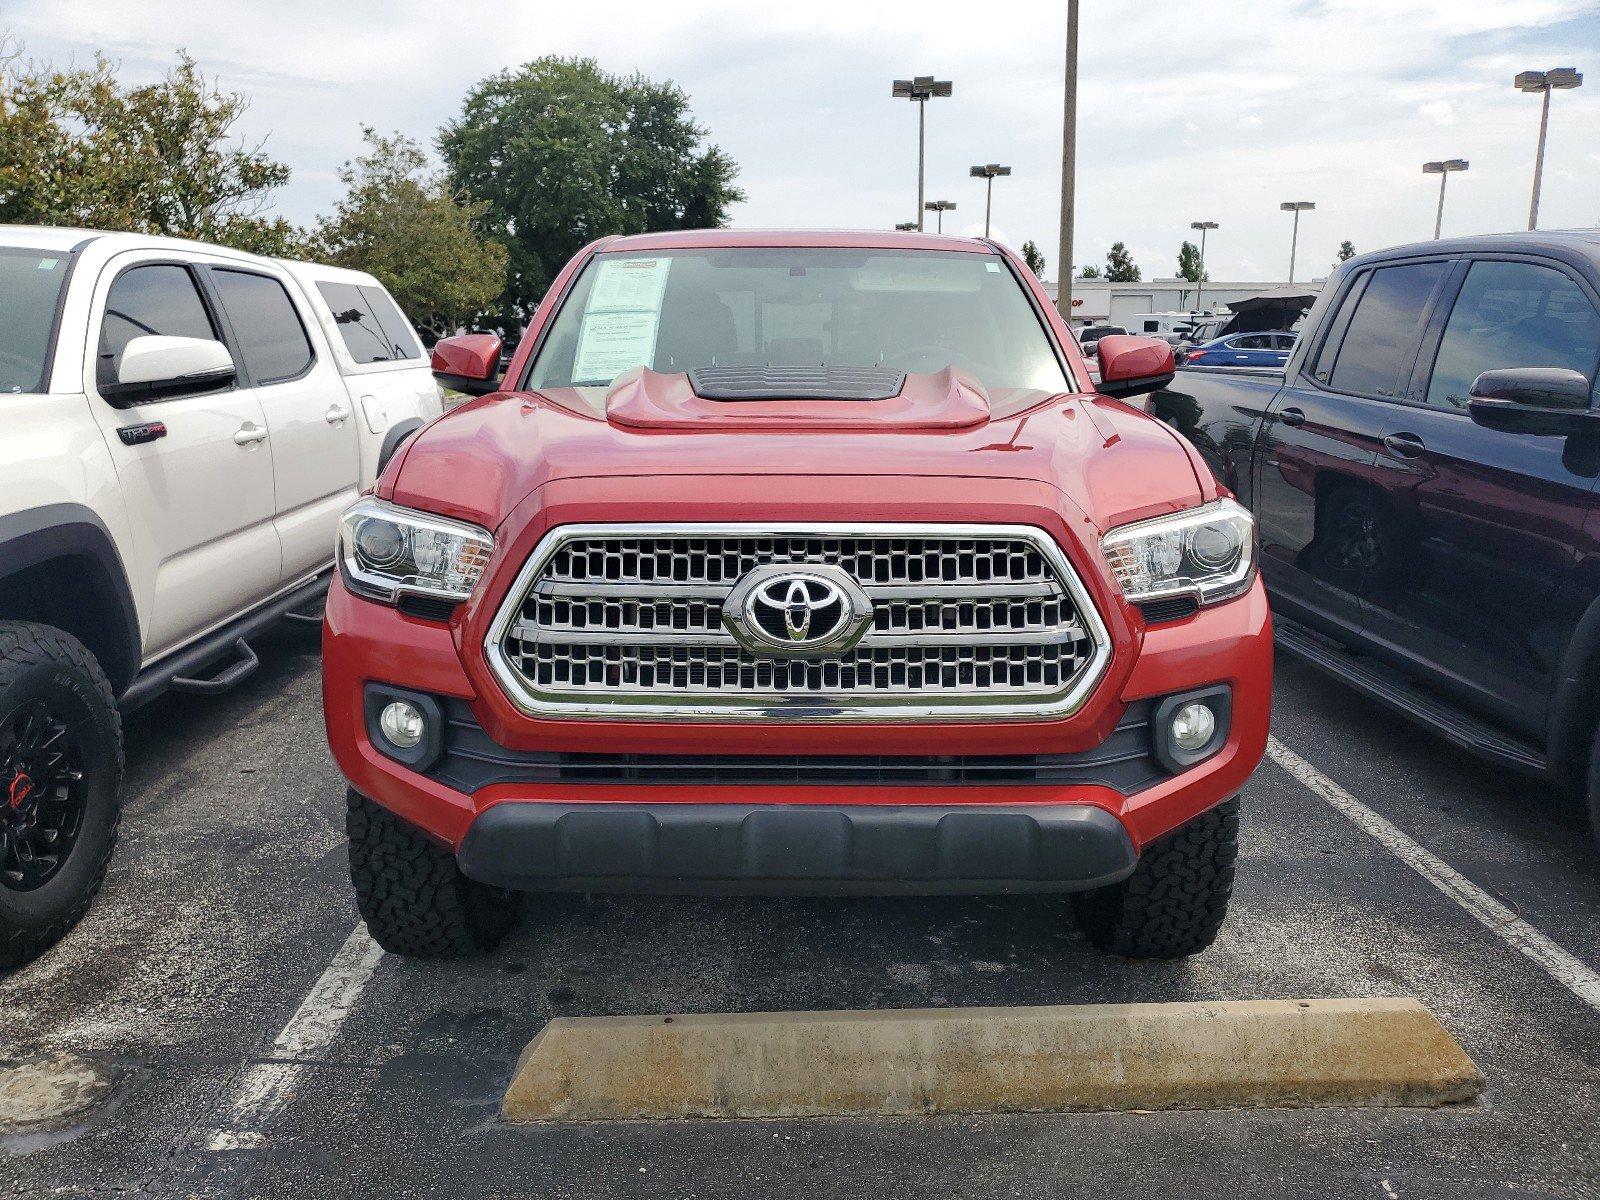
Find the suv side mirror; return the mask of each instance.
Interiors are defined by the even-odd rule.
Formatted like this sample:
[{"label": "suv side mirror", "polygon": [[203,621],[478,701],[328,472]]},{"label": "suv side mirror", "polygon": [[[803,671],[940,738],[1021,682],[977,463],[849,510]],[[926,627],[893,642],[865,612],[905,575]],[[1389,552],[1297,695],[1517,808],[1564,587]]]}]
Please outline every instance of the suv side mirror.
[{"label": "suv side mirror", "polygon": [[431,361],[433,376],[446,388],[474,396],[487,395],[499,390],[501,339],[493,334],[465,334],[442,339],[434,346]]},{"label": "suv side mirror", "polygon": [[1173,347],[1162,339],[1117,334],[1101,338],[1096,347],[1100,372],[1100,382],[1097,389],[1101,394],[1121,398],[1159,391],[1173,380],[1176,368]]},{"label": "suv side mirror", "polygon": [[1511,433],[1564,436],[1598,428],[1590,408],[1592,383],[1580,372],[1562,368],[1526,367],[1483,372],[1471,385],[1468,408],[1474,422],[1485,427]]},{"label": "suv side mirror", "polygon": [[128,407],[161,399],[213,390],[231,383],[236,378],[236,368],[230,353],[221,342],[209,339],[146,334],[129,340],[122,351],[115,383],[101,386],[100,391],[107,401],[117,407]]}]

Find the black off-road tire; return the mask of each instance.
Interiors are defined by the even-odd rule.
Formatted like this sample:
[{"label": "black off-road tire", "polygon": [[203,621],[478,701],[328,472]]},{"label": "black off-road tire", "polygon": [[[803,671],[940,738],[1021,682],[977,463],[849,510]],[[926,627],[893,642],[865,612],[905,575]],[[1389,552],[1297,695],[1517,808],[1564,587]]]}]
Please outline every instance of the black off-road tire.
[{"label": "black off-road tire", "polygon": [[0,732],[25,704],[42,704],[69,728],[80,770],[83,806],[74,842],[53,875],[32,890],[15,890],[0,874],[0,970],[21,966],[54,945],[84,916],[103,882],[115,846],[121,814],[120,786],[124,763],[121,718],[110,683],[94,656],[71,634],[40,623],[0,620]]},{"label": "black off-road tire", "polygon": [[1095,947],[1104,952],[1134,958],[1181,958],[1200,952],[1212,944],[1226,917],[1235,875],[1240,803],[1236,797],[1147,846],[1133,874],[1120,883],[1072,896],[1081,929]]},{"label": "black off-road tire", "polygon": [[1591,746],[1587,779],[1587,803],[1594,839],[1600,849],[1600,729],[1597,729]]},{"label": "black off-road tire", "polygon": [[496,946],[515,924],[519,905],[516,894],[480,884],[462,875],[451,851],[351,789],[346,796],[350,872],[360,911],[373,938],[387,951],[414,958],[461,958],[481,954]]}]

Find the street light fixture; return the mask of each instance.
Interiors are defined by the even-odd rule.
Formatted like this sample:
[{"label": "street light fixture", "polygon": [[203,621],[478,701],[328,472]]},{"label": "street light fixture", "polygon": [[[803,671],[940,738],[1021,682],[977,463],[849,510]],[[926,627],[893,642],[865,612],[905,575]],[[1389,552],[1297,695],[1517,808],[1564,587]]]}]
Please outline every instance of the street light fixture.
[{"label": "street light fixture", "polygon": [[1468,161],[1461,159],[1451,159],[1424,163],[1422,169],[1425,174],[1440,174],[1440,186],[1435,225],[1434,239],[1438,240],[1441,236],[1445,190],[1448,174],[1469,169]]},{"label": "street light fixture", "polygon": [[928,201],[924,206],[927,211],[935,211],[938,215],[937,233],[942,234],[942,219],[944,212],[957,210],[956,202],[946,200]]},{"label": "street light fixture", "polygon": [[1294,213],[1294,222],[1291,246],[1291,256],[1288,281],[1291,285],[1294,281],[1295,265],[1297,249],[1298,229],[1300,213],[1304,211],[1309,211],[1315,209],[1315,203],[1307,201],[1282,202],[1279,207],[1283,211],[1289,211]]},{"label": "street light fixture", "polygon": [[993,180],[997,177],[1009,177],[1013,168],[994,163],[972,166],[969,173],[971,177],[987,179],[986,207],[984,233],[986,239],[990,236]]},{"label": "street light fixture", "polygon": [[919,105],[919,138],[917,212],[917,229],[922,230],[922,213],[924,202],[926,104],[929,99],[937,97],[950,97],[953,92],[953,82],[936,80],[933,76],[918,76],[908,80],[897,80],[893,82],[892,95],[896,98],[905,98]]},{"label": "street light fixture", "polygon": [[1534,172],[1528,229],[1536,230],[1552,90],[1570,90],[1581,86],[1584,77],[1576,69],[1568,67],[1542,71],[1524,71],[1515,76],[1514,84],[1521,92],[1542,93],[1542,108]]},{"label": "street light fixture", "polygon": [[1197,221],[1191,223],[1190,228],[1199,231],[1201,235],[1199,273],[1199,278],[1197,282],[1197,294],[1195,308],[1197,312],[1204,310],[1201,302],[1206,274],[1205,267],[1205,258],[1206,236],[1208,231],[1219,228],[1219,223],[1212,221]]},{"label": "street light fixture", "polygon": [[906,232],[918,230],[918,222],[899,222],[894,227],[896,231]]}]

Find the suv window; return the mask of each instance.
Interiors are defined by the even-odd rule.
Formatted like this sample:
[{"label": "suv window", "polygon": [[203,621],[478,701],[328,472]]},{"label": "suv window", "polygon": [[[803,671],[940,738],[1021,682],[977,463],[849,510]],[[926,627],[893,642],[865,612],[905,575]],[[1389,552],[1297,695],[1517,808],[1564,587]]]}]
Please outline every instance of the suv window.
[{"label": "suv window", "polygon": [[246,369],[255,385],[264,385],[291,379],[305,372],[313,360],[312,347],[298,314],[283,285],[272,277],[231,269],[213,268],[211,275],[222,304],[230,319]]},{"label": "suv window", "polygon": [[1428,301],[1445,274],[1448,263],[1437,261],[1378,268],[1371,276],[1359,298],[1339,347],[1329,383],[1337,391],[1397,398],[1404,391],[1419,348]]},{"label": "suv window", "polygon": [[1578,371],[1594,382],[1596,363],[1600,356],[1600,315],[1578,285],[1562,271],[1530,263],[1484,260],[1473,264],[1456,300],[1440,344],[1426,398],[1429,406],[1465,411],[1472,382],[1485,370],[1521,367],[1558,367]]},{"label": "suv window", "polygon": [[419,358],[421,352],[394,302],[382,288],[320,281],[316,286],[333,315],[346,348],[358,364]]},{"label": "suv window", "polygon": [[118,276],[111,285],[101,326],[97,377],[101,385],[115,383],[123,349],[133,338],[149,335],[178,336],[217,340],[217,333],[190,271],[184,266],[168,263],[132,267]]}]

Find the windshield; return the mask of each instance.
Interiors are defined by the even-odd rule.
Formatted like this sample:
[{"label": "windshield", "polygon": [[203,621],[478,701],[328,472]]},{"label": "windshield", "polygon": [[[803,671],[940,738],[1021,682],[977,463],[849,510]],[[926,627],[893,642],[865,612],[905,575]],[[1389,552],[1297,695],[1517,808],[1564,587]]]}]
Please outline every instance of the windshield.
[{"label": "windshield", "polygon": [[0,393],[41,392],[45,388],[46,361],[58,308],[58,300],[67,275],[68,253],[0,246]]},{"label": "windshield", "polygon": [[880,366],[904,372],[936,372],[950,366],[968,372],[989,389],[1071,390],[1039,319],[1009,268],[999,256],[943,252],[794,248],[753,248],[598,255],[584,272],[562,307],[531,371],[531,388],[607,387],[619,376],[644,364],[667,374],[714,366]]}]

